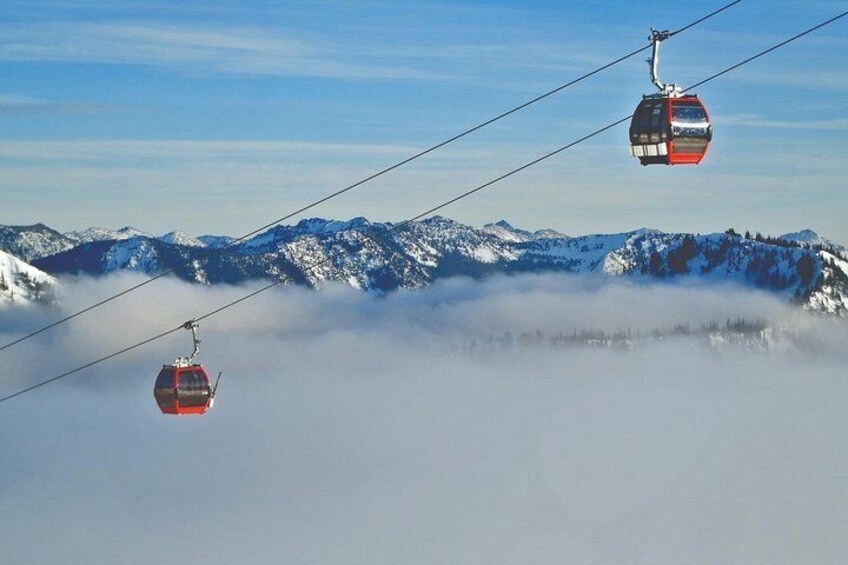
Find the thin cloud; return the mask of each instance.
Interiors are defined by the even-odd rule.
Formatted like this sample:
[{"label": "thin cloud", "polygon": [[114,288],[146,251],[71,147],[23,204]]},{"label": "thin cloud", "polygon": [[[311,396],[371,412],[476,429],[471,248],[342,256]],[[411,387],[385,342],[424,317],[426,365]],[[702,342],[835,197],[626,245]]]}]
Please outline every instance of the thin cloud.
[{"label": "thin cloud", "polygon": [[114,112],[124,110],[114,105],[71,102],[56,102],[27,97],[0,94],[0,114],[16,115],[41,114],[70,114]]},{"label": "thin cloud", "polygon": [[848,90],[848,77],[843,73],[839,73],[832,70],[811,70],[799,62],[797,70],[789,69],[784,72],[772,72],[757,70],[741,70],[733,76],[734,80],[747,83],[753,83],[760,86],[790,87],[812,91],[824,90],[829,91],[843,91]]},{"label": "thin cloud", "polygon": [[292,37],[262,26],[233,26],[211,25],[206,28],[189,27],[174,23],[158,24],[128,20],[104,23],[50,22],[8,28],[0,39],[0,60],[25,61],[58,61],[165,66],[192,72],[221,72],[252,75],[306,76],[378,80],[432,80],[484,84],[492,83],[475,69],[489,68],[568,72],[578,72],[607,61],[604,57],[575,50],[575,45],[530,40],[506,45],[482,41],[449,45],[416,41],[388,46],[373,42],[317,37]]},{"label": "thin cloud", "polygon": [[848,130],[848,118],[837,118],[817,120],[798,120],[794,121],[786,120],[776,120],[765,118],[752,114],[740,114],[738,115],[729,115],[719,116],[714,119],[715,124],[722,125],[757,128],[833,131],[841,131]]},{"label": "thin cloud", "polygon": [[90,160],[120,158],[147,159],[206,159],[222,157],[260,159],[274,158],[292,151],[323,154],[366,155],[406,155],[416,151],[413,146],[392,145],[331,143],[296,141],[250,141],[180,140],[135,140],[99,141],[72,140],[68,141],[4,141],[0,148],[0,157],[8,159],[35,160]]},{"label": "thin cloud", "polygon": [[449,78],[439,74],[399,64],[368,64],[359,62],[354,55],[335,51],[314,41],[288,38],[260,27],[211,27],[204,29],[173,24],[164,25],[131,22],[90,23],[55,22],[21,26],[7,26],[0,41],[0,60],[17,61],[58,61],[166,66],[194,72],[213,71],[239,74],[330,77],[364,79],[399,79],[432,80]]}]

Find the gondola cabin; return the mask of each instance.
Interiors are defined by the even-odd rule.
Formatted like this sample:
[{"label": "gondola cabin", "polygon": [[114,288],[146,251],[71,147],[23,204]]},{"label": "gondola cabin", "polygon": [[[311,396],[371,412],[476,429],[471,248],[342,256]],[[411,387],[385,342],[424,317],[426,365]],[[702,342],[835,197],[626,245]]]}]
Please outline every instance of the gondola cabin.
[{"label": "gondola cabin", "polygon": [[154,396],[161,411],[165,414],[204,414],[207,409],[212,407],[214,396],[214,389],[207,374],[202,366],[197,364],[183,365],[164,365],[159,373],[154,385]]},{"label": "gondola cabin", "polygon": [[672,165],[700,163],[706,153],[712,137],[712,129],[706,108],[696,95],[671,96],[658,94],[644,97],[634,112],[630,125],[630,155],[639,158],[641,165],[659,164]]},{"label": "gondola cabin", "polygon": [[[189,356],[176,359],[172,364],[163,365],[156,379],[154,386],[154,397],[162,413],[167,414],[202,414],[213,405],[218,383],[213,386],[204,368],[200,364],[193,362],[198,357],[200,341],[197,336],[197,329],[199,325],[196,321],[191,320],[183,324],[183,329],[190,330],[192,335],[193,349]],[[220,380],[221,372],[217,378]]]}]

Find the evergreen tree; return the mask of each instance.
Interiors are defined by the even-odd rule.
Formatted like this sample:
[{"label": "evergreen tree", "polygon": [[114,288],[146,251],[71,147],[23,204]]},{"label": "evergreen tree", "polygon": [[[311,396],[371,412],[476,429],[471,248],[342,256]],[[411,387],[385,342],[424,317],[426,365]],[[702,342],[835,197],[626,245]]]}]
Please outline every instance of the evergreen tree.
[{"label": "evergreen tree", "polygon": [[660,277],[664,276],[663,269],[663,263],[662,258],[659,252],[655,251],[651,253],[649,261],[649,273],[655,276]]},{"label": "evergreen tree", "polygon": [[812,282],[815,271],[815,262],[810,254],[805,253],[798,261],[796,265],[796,272],[798,273],[799,281],[801,286],[807,286]]},{"label": "evergreen tree", "polygon": [[669,271],[676,274],[682,274],[688,272],[688,261],[695,257],[697,250],[697,245],[693,236],[685,235],[680,246],[668,253],[667,259],[668,263]]}]

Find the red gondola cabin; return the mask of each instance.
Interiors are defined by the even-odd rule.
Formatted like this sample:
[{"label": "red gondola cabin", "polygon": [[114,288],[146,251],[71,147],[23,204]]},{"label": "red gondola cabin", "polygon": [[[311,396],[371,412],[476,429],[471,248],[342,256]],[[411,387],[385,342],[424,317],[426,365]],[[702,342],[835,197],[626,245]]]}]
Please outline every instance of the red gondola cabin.
[{"label": "red gondola cabin", "polygon": [[200,364],[182,365],[164,365],[156,380],[154,388],[154,395],[161,412],[167,414],[202,414],[213,405],[214,391],[207,374]]},{"label": "red gondola cabin", "polygon": [[712,129],[706,108],[696,95],[688,95],[672,96],[657,94],[644,97],[633,114],[630,126],[630,152],[632,156],[639,158],[641,165],[658,164],[674,165],[683,164],[698,164],[703,159],[712,138]]}]

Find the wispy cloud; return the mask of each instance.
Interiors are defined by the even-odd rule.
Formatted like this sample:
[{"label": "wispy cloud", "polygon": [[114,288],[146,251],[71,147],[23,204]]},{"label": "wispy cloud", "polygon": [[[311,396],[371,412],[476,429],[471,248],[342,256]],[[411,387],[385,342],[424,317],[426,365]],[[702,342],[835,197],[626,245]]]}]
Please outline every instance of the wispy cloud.
[{"label": "wispy cloud", "polygon": [[[568,73],[586,70],[609,58],[576,48],[574,43],[526,38],[497,43],[489,35],[504,36],[481,24],[471,29],[463,23],[457,30],[465,39],[448,43],[427,37],[385,38],[378,27],[365,34],[345,30],[336,34],[287,30],[254,23],[244,25],[217,22],[191,26],[172,21],[165,23],[134,19],[122,19],[103,22],[53,21],[0,27],[0,61],[59,61],[172,67],[187,72],[220,72],[244,75],[271,76],[303,76],[373,80],[447,80],[460,82],[487,83],[493,80],[489,75],[502,70]],[[515,83],[502,86],[516,88]]]},{"label": "wispy cloud", "polygon": [[757,128],[782,129],[811,130],[840,131],[848,130],[848,118],[838,118],[818,120],[775,120],[766,118],[753,114],[740,114],[736,115],[731,115],[717,116],[714,120],[715,124],[720,125],[735,126]]},{"label": "wispy cloud", "polygon": [[59,102],[42,100],[33,98],[0,94],[0,114],[68,114],[91,113],[112,112],[122,110],[115,105],[71,102]]},{"label": "wispy cloud", "polygon": [[798,69],[785,72],[771,72],[758,69],[748,70],[743,70],[733,75],[733,79],[748,83],[753,83],[759,86],[776,86],[808,89],[812,91],[826,90],[831,91],[848,91],[848,77],[843,73],[836,72],[834,67],[818,71],[808,69],[799,65]]},{"label": "wispy cloud", "polygon": [[285,75],[374,79],[445,79],[444,75],[390,61],[365,63],[353,52],[342,52],[316,40],[294,39],[261,27],[231,27],[217,26],[205,28],[175,24],[158,24],[120,21],[105,23],[54,22],[20,26],[6,26],[0,40],[0,60],[15,61],[65,61],[178,67],[187,71],[215,71],[253,75]]},{"label": "wispy cloud", "polygon": [[298,141],[250,141],[180,140],[128,140],[122,141],[90,140],[77,140],[57,141],[4,141],[0,147],[0,158],[41,161],[64,160],[90,160],[120,158],[182,160],[201,160],[225,157],[259,160],[278,158],[292,152],[344,155],[409,155],[417,150],[412,146],[394,145],[330,143]]}]

